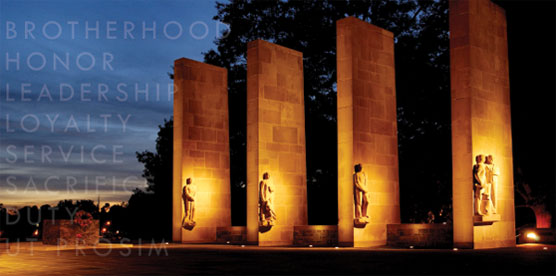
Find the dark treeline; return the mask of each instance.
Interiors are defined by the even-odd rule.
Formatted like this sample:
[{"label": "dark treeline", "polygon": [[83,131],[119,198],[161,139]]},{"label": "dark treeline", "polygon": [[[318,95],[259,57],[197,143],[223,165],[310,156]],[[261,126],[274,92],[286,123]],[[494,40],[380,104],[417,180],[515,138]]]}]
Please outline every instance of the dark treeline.
[{"label": "dark treeline", "polygon": [[[84,211],[92,215],[93,219],[99,220],[100,224],[99,232],[104,238],[114,240],[119,240],[123,238],[130,240],[136,240],[142,238],[161,240],[165,237],[159,226],[155,217],[147,212],[147,208],[158,210],[152,204],[153,200],[137,200],[137,196],[134,194],[130,200],[133,203],[124,203],[110,206],[108,203],[101,207],[96,204],[91,200],[67,200],[59,201],[58,205],[26,206],[20,209],[6,208],[0,202],[0,238],[6,238],[12,241],[24,241],[30,239],[41,239],[43,226],[45,222],[47,223],[51,220],[74,220],[78,211]],[[102,228],[105,228],[105,232],[101,232]]]},{"label": "dark treeline", "polygon": [[64,200],[53,206],[47,204],[39,207],[35,206],[26,206],[20,209],[6,208],[0,203],[0,227],[1,237],[13,240],[24,240],[28,238],[39,238],[42,231],[42,226],[45,220],[60,219],[73,219],[79,210],[83,210],[93,215],[93,218],[98,219],[99,215],[97,204],[90,200],[79,200],[75,202],[71,200]]},{"label": "dark treeline", "polygon": [[156,202],[152,199],[155,193],[147,193],[138,190],[131,197],[129,202],[110,206],[107,202],[103,207],[96,205],[92,200],[61,200],[57,205],[27,206],[19,209],[7,208],[0,203],[0,238],[6,238],[12,241],[18,240],[23,241],[30,239],[41,239],[44,222],[51,220],[75,220],[77,212],[82,210],[92,215],[92,217],[100,222],[99,234],[109,240],[120,240],[124,238],[131,240],[143,239],[168,240],[168,234],[163,232],[168,229],[163,228],[164,217],[159,215],[159,207],[151,205]]}]

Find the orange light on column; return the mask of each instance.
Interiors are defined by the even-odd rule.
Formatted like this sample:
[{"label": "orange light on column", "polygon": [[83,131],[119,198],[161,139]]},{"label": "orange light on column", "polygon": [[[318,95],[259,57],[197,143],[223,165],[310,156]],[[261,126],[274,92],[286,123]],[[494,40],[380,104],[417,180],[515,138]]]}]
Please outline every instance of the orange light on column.
[{"label": "orange light on column", "polygon": [[[216,241],[216,227],[231,227],[230,166],[227,73],[227,69],[184,58],[175,61],[174,72],[174,102],[173,173],[173,236],[172,241],[185,243],[190,242],[198,243],[203,242],[211,243]],[[187,191],[194,192],[194,203],[187,203],[190,216],[185,220],[184,186],[190,177],[195,188],[191,188]]]},{"label": "orange light on column", "polygon": [[[285,47],[261,40],[248,42],[247,49],[247,242],[261,246],[293,245],[293,226],[307,225],[306,166],[305,121],[303,82],[303,53]],[[274,224],[269,228],[261,225],[268,222],[266,215],[259,216],[259,185],[264,173],[269,173],[269,182],[275,188],[273,210],[275,215]]]},{"label": "orange light on column", "polygon": [[[365,247],[370,246],[385,245],[387,238],[386,225],[400,223],[397,127],[394,49],[394,38],[393,33],[353,17],[349,17],[337,21],[337,80],[338,86],[337,103],[338,171],[338,239],[341,246]],[[359,216],[355,211],[354,188],[353,177],[356,164],[360,164],[366,177],[369,190],[366,192],[370,198],[368,206],[361,208]],[[369,221],[361,224],[361,219]]]},{"label": "orange light on column", "polygon": [[[494,248],[515,246],[515,221],[513,167],[509,70],[505,11],[490,0],[469,0],[467,1],[449,1],[450,58],[451,92],[452,171],[453,231],[454,246],[461,248]],[[473,169],[475,164],[479,169],[485,158],[477,164],[476,157],[492,155],[497,169],[497,180],[494,184],[490,176],[487,200],[481,197],[482,191],[473,189],[474,178]],[[480,210],[485,205],[490,211]]]}]

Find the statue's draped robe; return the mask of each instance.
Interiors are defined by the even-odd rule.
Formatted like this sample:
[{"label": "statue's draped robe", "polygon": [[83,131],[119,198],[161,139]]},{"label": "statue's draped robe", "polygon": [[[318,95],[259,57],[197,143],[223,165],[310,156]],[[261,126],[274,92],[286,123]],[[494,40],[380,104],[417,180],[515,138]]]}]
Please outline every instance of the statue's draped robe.
[{"label": "statue's draped robe", "polygon": [[367,208],[368,204],[367,191],[368,191],[367,186],[367,181],[366,176],[364,172],[356,172],[354,175],[354,188],[355,210],[355,217],[356,219],[367,216]]}]

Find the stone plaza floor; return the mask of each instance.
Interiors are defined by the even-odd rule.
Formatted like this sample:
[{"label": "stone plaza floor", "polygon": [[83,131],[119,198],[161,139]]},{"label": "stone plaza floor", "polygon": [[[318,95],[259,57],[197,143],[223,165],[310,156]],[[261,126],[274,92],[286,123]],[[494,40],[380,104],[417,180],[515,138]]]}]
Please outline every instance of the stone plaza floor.
[{"label": "stone plaza floor", "polygon": [[61,250],[55,246],[48,246],[37,243],[12,244],[10,251],[0,251],[0,275],[126,275],[225,274],[262,274],[266,275],[287,274],[309,274],[328,275],[332,274],[405,275],[455,274],[462,275],[484,275],[541,274],[556,275],[556,247],[552,245],[535,245],[531,244],[519,245],[515,248],[472,250],[395,249],[387,248],[312,248],[272,247],[264,248],[252,246],[217,245],[149,244],[129,246],[103,244],[95,248],[67,248]]}]

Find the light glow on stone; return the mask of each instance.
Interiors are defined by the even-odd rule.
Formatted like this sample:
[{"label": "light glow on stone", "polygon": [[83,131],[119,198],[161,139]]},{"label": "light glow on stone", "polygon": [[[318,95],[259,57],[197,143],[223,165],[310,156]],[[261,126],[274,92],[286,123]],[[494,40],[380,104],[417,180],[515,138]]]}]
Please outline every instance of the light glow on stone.
[{"label": "light glow on stone", "polygon": [[526,237],[529,239],[536,241],[539,241],[540,238],[539,237],[536,233],[532,232],[528,232],[530,233],[527,233]]}]

